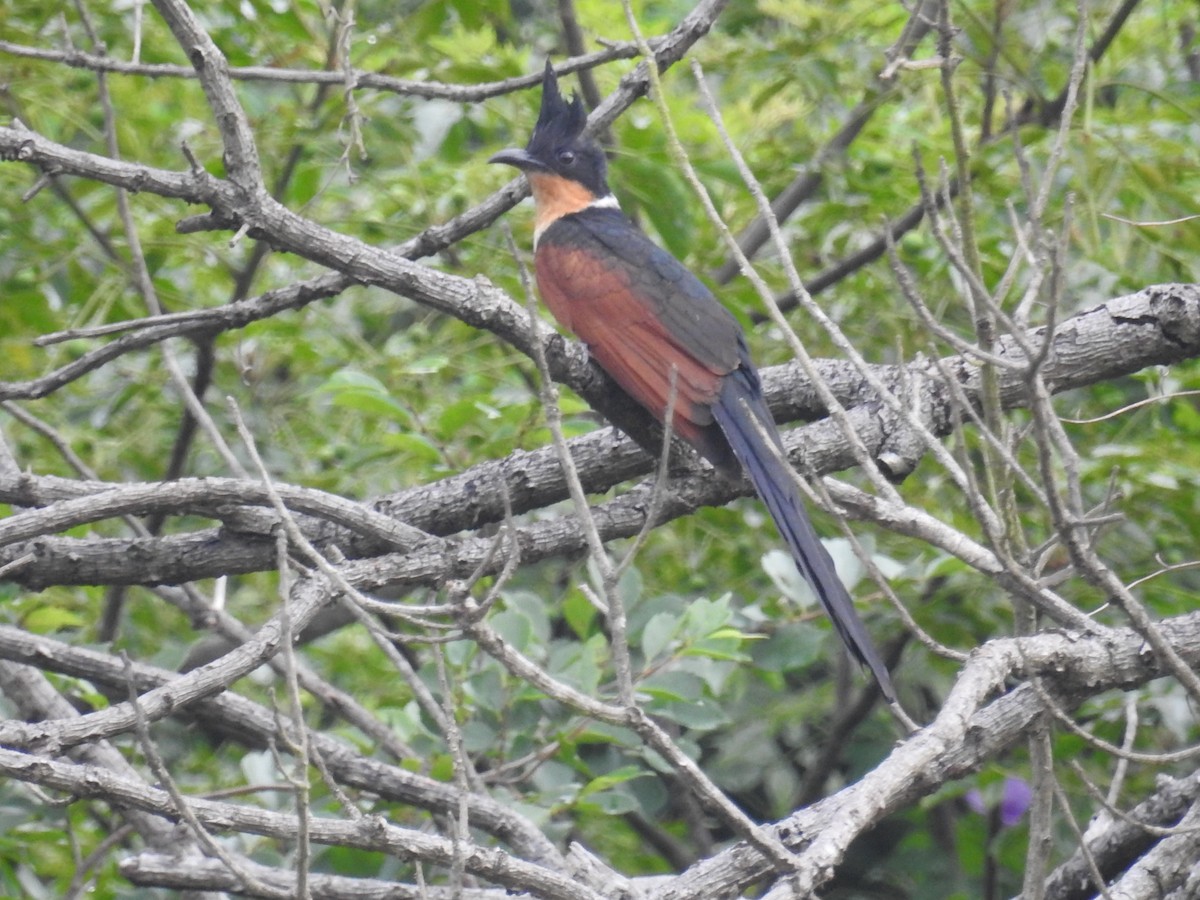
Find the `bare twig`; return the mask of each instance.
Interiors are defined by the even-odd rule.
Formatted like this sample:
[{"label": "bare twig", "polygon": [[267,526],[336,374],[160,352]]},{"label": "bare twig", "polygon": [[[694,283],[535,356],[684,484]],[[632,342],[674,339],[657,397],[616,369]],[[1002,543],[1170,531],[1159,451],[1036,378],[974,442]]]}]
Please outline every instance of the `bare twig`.
[{"label": "bare twig", "polygon": [[266,893],[269,889],[264,885],[257,883],[251,874],[241,871],[238,861],[215,840],[192,810],[190,800],[183,795],[162,759],[149,731],[149,720],[143,713],[139,704],[138,695],[131,672],[129,658],[124,656],[127,674],[128,700],[134,714],[134,724],[140,750],[154,775],[156,782],[161,785],[170,799],[172,816],[186,823],[195,839],[208,855],[219,859],[229,871],[236,874],[240,882],[250,886],[255,892],[281,900],[294,895],[290,892]]},{"label": "bare twig", "polygon": [[[429,81],[412,81],[350,68],[348,74],[353,90],[375,90],[426,99],[439,99],[464,103],[472,103],[537,86],[543,77],[541,71],[491,83],[460,85]],[[198,77],[195,68],[180,65],[140,63],[136,61],[126,62],[107,55],[90,54],[77,49],[57,50],[23,45],[10,41],[0,41],[0,52],[19,57],[63,64],[75,68],[134,77],[194,79]],[[289,69],[269,66],[244,66],[229,68],[229,77],[240,81],[285,84],[346,85],[348,72],[338,71]],[[559,76],[578,71],[585,71],[611,61],[636,57],[640,54],[635,42],[613,42],[601,50],[565,59],[554,66]],[[653,39],[655,47],[662,45],[664,38]]]}]

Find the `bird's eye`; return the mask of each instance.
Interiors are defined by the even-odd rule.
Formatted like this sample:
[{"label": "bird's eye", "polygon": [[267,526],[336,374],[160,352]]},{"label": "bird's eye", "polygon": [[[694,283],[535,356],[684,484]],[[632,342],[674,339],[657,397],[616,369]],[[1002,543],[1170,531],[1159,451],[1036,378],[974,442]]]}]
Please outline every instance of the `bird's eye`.
[{"label": "bird's eye", "polygon": [[562,149],[557,152],[557,158],[560,163],[565,166],[570,166],[575,162],[576,156],[574,151],[567,149]]}]

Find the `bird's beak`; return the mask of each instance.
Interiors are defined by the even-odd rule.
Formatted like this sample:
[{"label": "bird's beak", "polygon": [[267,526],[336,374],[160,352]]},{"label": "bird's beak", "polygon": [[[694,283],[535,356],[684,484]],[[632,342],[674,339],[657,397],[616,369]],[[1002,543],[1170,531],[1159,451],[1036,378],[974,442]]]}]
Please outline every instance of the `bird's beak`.
[{"label": "bird's beak", "polygon": [[531,169],[538,170],[545,167],[524,149],[510,148],[501,151],[489,158],[488,162],[494,164],[504,164],[512,166],[524,171]]}]

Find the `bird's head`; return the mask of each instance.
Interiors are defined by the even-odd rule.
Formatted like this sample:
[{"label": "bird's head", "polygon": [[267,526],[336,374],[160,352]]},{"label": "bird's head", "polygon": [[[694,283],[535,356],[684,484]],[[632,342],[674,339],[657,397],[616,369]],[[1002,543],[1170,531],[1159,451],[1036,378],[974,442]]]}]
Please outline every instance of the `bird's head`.
[{"label": "bird's head", "polygon": [[565,193],[578,198],[582,205],[612,195],[606,181],[606,163],[604,154],[598,144],[583,134],[587,116],[581,100],[574,94],[569,102],[562,97],[552,65],[547,61],[543,79],[542,103],[538,119],[530,140],[524,149],[506,149],[492,156],[488,162],[511,165],[525,172],[529,178],[538,206]]}]

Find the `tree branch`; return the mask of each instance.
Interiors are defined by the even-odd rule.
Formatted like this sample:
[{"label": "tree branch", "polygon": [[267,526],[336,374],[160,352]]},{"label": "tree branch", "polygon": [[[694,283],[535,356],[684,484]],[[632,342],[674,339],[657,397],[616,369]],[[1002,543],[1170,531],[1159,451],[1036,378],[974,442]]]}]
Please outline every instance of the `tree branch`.
[{"label": "tree branch", "polygon": [[[1002,750],[1025,738],[1029,726],[1045,711],[1032,685],[1023,685],[990,700],[1010,676],[1026,679],[1045,677],[1053,699],[1068,709],[1106,690],[1134,688],[1164,674],[1153,655],[1144,653],[1144,639],[1134,629],[1116,629],[1092,637],[1049,632],[1025,638],[992,640],[977,650],[963,668],[934,721],[904,742],[860,781],[775,825],[779,838],[796,850],[802,866],[793,885],[800,896],[807,896],[831,877],[850,843],[890,813],[937,789],[940,785],[975,771]],[[696,865],[654,897],[687,900],[726,895],[745,890],[770,873],[769,863],[740,844]],[[1191,613],[1161,623],[1170,645],[1194,666],[1200,663],[1200,613]]]},{"label": "tree branch", "polygon": [[[1060,392],[1142,369],[1200,355],[1200,286],[1163,284],[1083,312],[1057,325],[1043,374],[1050,389]],[[272,544],[245,531],[228,535],[212,532],[145,540],[44,538],[0,548],[0,566],[34,551],[37,558],[11,577],[26,585],[143,583],[148,572],[163,582],[181,582],[222,574],[264,570],[274,565]],[[542,508],[567,496],[554,452],[547,449],[482,464],[452,478],[375,501],[374,509],[414,528],[447,535],[500,521],[506,493],[516,513]],[[653,459],[608,430],[570,442],[585,488],[598,492],[653,470]],[[849,363],[824,363],[819,369],[839,398],[855,405],[851,413],[857,434],[876,457],[892,452],[906,427],[884,412]],[[435,584],[446,577],[464,578],[489,554],[489,540],[470,539],[448,548],[435,541],[419,545],[402,561],[391,556],[386,568],[396,584]],[[924,395],[916,406],[930,431],[943,437],[960,426],[956,401],[935,367],[919,361],[905,368],[879,368],[879,378],[902,394],[907,384],[920,383]],[[748,483],[714,479],[706,467],[678,470],[658,521],[663,522],[752,493]],[[808,471],[823,475],[855,464],[843,434],[824,422],[786,432],[788,455]],[[33,507],[94,494],[110,487],[21,475],[16,481],[0,479],[0,501]],[[526,562],[581,551],[581,536],[571,517],[523,527],[517,531]],[[776,416],[813,413],[811,385],[789,364],[766,371],[764,381]],[[645,500],[636,491],[596,508],[605,541],[635,535],[644,525]],[[313,535],[319,544],[335,544],[345,553],[369,557],[388,550],[378,536],[389,532],[382,521],[366,542],[342,526]],[[999,374],[1001,402],[1009,409],[1028,403],[1028,386],[1018,367]],[[978,389],[978,369],[968,360],[954,356],[940,362],[943,370],[972,397]],[[1020,364],[1026,358],[1017,341],[1003,337],[996,346],[1002,355]],[[318,507],[301,505],[303,492],[289,488],[299,511],[313,511]],[[420,535],[402,530],[398,537],[414,542]],[[1036,345],[1043,331],[1037,328],[1027,338]],[[242,483],[229,481],[227,491],[236,494]],[[197,503],[203,499],[202,484],[198,483]],[[262,520],[252,530],[262,534]]]}]

